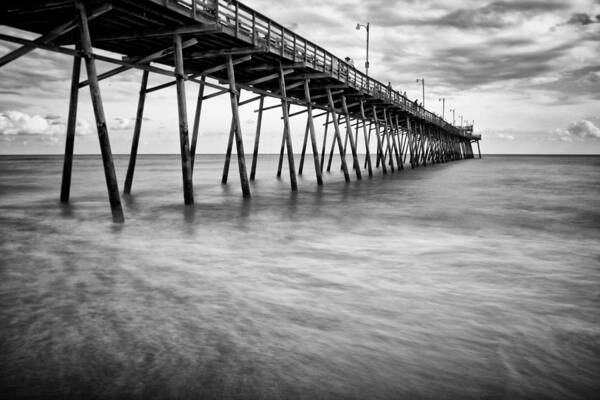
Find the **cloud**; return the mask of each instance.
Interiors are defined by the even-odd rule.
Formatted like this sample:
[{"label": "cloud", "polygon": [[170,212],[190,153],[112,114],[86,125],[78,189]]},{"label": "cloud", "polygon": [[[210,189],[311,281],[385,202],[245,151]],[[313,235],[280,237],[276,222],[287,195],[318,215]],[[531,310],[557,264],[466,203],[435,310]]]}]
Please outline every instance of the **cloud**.
[{"label": "cloud", "polygon": [[511,141],[515,139],[516,138],[512,135],[501,133],[499,135],[498,133],[498,138],[503,140],[507,140]]},{"label": "cloud", "polygon": [[551,132],[550,131],[549,140],[569,142],[576,140],[582,141],[588,139],[600,139],[600,128],[592,120],[600,121],[600,118],[592,118],[590,119],[583,119],[572,123],[565,129],[557,129]]},{"label": "cloud", "polygon": [[112,130],[128,130],[132,129],[135,119],[136,118],[129,118],[117,117],[112,120],[109,129]]},{"label": "cloud", "polygon": [[[393,26],[398,24],[409,25],[427,25],[457,28],[462,30],[483,29],[496,29],[514,25],[522,21],[527,18],[545,13],[555,12],[569,7],[562,2],[550,1],[495,1],[476,8],[468,7],[451,10],[441,16],[432,15],[428,17],[407,17],[393,14],[381,15],[385,25]],[[388,10],[387,4],[383,6],[383,10]]]},{"label": "cloud", "polygon": [[566,23],[566,24],[571,25],[587,25],[595,23],[600,23],[600,14],[595,17],[594,17],[585,13],[574,13],[571,17]]},{"label": "cloud", "polygon": [[[10,110],[5,112],[0,113],[0,135],[5,136],[27,135],[52,136],[63,135],[66,131],[66,124],[59,115],[50,114],[44,117],[37,115],[30,115],[26,113],[14,110]],[[93,133],[89,124],[86,120],[78,119],[76,126],[76,134],[84,136]]]},{"label": "cloud", "polygon": [[22,134],[39,135],[55,135],[64,132],[64,125],[55,123],[52,119],[48,119],[38,115],[31,116],[21,112],[12,110],[0,113],[0,134],[5,135],[18,135]]},{"label": "cloud", "polygon": [[88,136],[94,133],[89,123],[84,119],[78,119],[76,125],[76,134],[82,136]]}]

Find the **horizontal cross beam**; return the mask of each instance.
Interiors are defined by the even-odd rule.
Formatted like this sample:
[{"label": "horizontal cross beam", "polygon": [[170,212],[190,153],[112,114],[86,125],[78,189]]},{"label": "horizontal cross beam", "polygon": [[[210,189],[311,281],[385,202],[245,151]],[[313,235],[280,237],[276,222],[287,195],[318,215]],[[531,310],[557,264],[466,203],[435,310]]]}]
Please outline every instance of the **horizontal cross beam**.
[{"label": "horizontal cross beam", "polygon": [[[53,40],[77,27],[78,23],[77,19],[74,19],[55,28],[34,40],[32,45],[24,45],[0,58],[0,67],[1,67],[18,58],[25,55],[33,50],[40,45],[50,44]],[[104,14],[112,9],[112,4],[104,4],[91,12],[87,17],[88,21],[89,21]],[[37,45],[33,45],[34,42]]]},{"label": "horizontal cross beam", "polygon": [[[138,63],[142,64],[157,60],[173,53],[174,49],[172,46],[165,49],[158,51],[147,56],[133,58],[129,57],[125,57],[124,60],[125,62],[134,63]],[[131,69],[133,67],[121,66],[98,75],[98,81],[103,80],[121,73]],[[190,39],[182,43],[182,48],[190,47],[198,43],[197,39]],[[89,80],[85,80],[79,84],[79,88],[85,87],[89,84]]]}]

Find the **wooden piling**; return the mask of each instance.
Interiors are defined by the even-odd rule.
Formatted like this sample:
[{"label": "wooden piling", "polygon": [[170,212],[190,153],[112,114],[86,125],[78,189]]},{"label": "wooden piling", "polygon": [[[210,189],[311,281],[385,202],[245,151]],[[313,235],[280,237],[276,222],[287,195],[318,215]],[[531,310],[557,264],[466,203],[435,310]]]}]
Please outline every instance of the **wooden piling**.
[{"label": "wooden piling", "polygon": [[[281,178],[282,169],[283,163],[283,159],[285,152],[286,139],[285,134],[285,123],[282,132],[282,138],[280,148],[280,149],[277,172],[277,178]],[[290,105],[288,103],[288,114],[290,109]]]},{"label": "wooden piling", "polygon": [[379,121],[377,117],[376,105],[372,105],[372,109],[375,126],[375,135],[377,139],[377,162],[376,167],[379,168],[379,162],[381,161],[382,170],[383,174],[387,174],[387,168],[385,164],[385,159],[382,142],[382,138],[379,133],[380,129]]},{"label": "wooden piling", "polygon": [[347,165],[343,153],[343,144],[341,138],[338,121],[338,118],[335,111],[335,105],[332,96],[330,87],[326,88],[329,105],[331,111],[334,128],[334,139],[338,144],[338,148],[342,161],[342,169],[346,183],[350,181]]},{"label": "wooden piling", "polygon": [[[337,144],[335,136],[334,135],[334,139],[332,142],[327,165],[327,172],[330,172],[334,153],[336,144]],[[341,116],[337,116],[337,120],[338,128],[339,130],[339,125],[341,120]],[[335,123],[333,120],[332,122],[335,127]]]},{"label": "wooden piling", "polygon": [[234,134],[235,127],[233,117],[231,118],[230,128],[226,150],[223,170],[222,175],[221,184],[225,185],[228,181],[228,176],[232,151],[233,144],[235,133]]},{"label": "wooden piling", "polygon": [[350,125],[350,117],[345,96],[342,95],[342,110],[345,114],[347,123],[346,124],[347,135],[349,140],[352,153],[354,169],[356,174],[357,180],[361,180],[362,178],[361,167],[358,158],[356,143],[353,136],[352,129]]},{"label": "wooden piling", "polygon": [[234,67],[232,56],[228,54],[227,59],[227,68],[230,93],[230,100],[232,112],[232,120],[234,128],[239,173],[241,186],[244,198],[251,198],[251,193],[245,163],[245,156],[243,144],[243,140],[239,115],[239,110],[238,106],[239,100],[239,93],[236,87]]},{"label": "wooden piling", "polygon": [[183,187],[184,197],[184,201],[186,205],[190,205],[194,203],[194,198],[192,178],[191,156],[189,146],[189,138],[187,112],[185,85],[185,77],[183,57],[182,42],[180,35],[174,35],[175,57],[176,85],[179,123],[180,150],[181,154]]},{"label": "wooden piling", "polygon": [[92,45],[85,7],[82,1],[78,0],[76,6],[78,11],[79,23],[80,39],[88,77],[91,97],[97,128],[104,169],[105,178],[106,182],[113,219],[114,222],[120,223],[124,222],[124,215],[120,199],[120,195],[114,166],[106,122],[96,68],[95,61],[92,55]]},{"label": "wooden piling", "polygon": [[301,155],[298,172],[298,175],[302,175],[303,171],[305,154],[306,154],[306,149],[308,140],[309,130],[309,122],[308,118],[307,118],[304,136],[303,140],[303,144],[302,148]]},{"label": "wooden piling", "polygon": [[294,156],[292,144],[289,120],[289,111],[288,104],[285,81],[284,69],[280,66],[280,73],[279,77],[280,91],[282,97],[281,102],[284,121],[284,136],[286,143],[286,147],[288,158],[288,163],[290,179],[291,189],[293,191],[297,191],[297,184],[295,167],[294,162]]},{"label": "wooden piling", "polygon": [[60,199],[62,203],[69,203],[71,181],[73,157],[75,133],[76,133],[76,121],[78,104],[79,84],[81,65],[81,57],[76,55],[73,59],[72,78],[71,83],[69,107],[64,157]]},{"label": "wooden piling", "polygon": [[200,81],[197,102],[194,120],[192,135],[192,139],[190,148],[191,162],[191,169],[193,174],[196,152],[197,143],[199,132],[200,122],[204,97],[205,86],[205,82],[206,76],[202,74]]},{"label": "wooden piling", "polygon": [[317,182],[319,186],[323,184],[321,166],[319,162],[319,158],[314,121],[313,115],[312,102],[310,90],[309,79],[305,79],[304,84],[304,89],[305,97],[307,104],[307,118],[313,155],[313,159],[315,170]]},{"label": "wooden piling", "polygon": [[323,141],[320,161],[321,173],[323,172],[324,160],[325,154],[326,152],[327,138],[329,123],[330,114],[328,111],[326,114],[326,120],[325,124]]},{"label": "wooden piling", "polygon": [[149,72],[147,71],[143,71],[141,85],[140,89],[134,130],[129,161],[124,187],[124,194],[130,194],[132,185],[138,149],[139,140],[143,118],[146,94]]},{"label": "wooden piling", "polygon": [[370,134],[370,128],[368,133],[366,127],[366,119],[364,107],[364,102],[361,98],[360,103],[360,112],[363,123],[363,131],[365,144],[366,156],[365,162],[368,169],[369,178],[373,176],[371,159],[370,152],[369,140]]},{"label": "wooden piling", "polygon": [[264,95],[260,96],[259,109],[257,120],[257,124],[254,143],[253,156],[251,168],[250,180],[253,181],[255,180],[259,147],[260,135],[261,131],[262,121],[264,102]]}]

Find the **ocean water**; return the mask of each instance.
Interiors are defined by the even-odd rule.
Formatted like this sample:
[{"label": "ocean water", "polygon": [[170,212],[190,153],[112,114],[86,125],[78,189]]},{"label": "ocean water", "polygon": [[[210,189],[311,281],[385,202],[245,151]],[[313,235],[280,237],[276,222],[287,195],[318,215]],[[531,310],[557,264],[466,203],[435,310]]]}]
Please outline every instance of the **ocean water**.
[{"label": "ocean water", "polygon": [[[280,181],[275,176],[277,157],[262,156],[251,201],[242,200],[234,157],[228,186],[219,185],[223,156],[198,156],[194,178],[196,206],[184,207],[178,156],[140,156],[131,197],[123,198],[126,224],[112,224],[99,156],[80,156],[75,158],[70,206],[59,205],[61,156],[1,156],[0,165],[0,398],[359,399],[593,399],[600,395],[600,157],[492,156],[405,171],[344,183],[336,161],[322,188],[317,188],[310,158],[296,194],[290,192],[286,168]],[[117,156],[116,163],[121,190],[127,163],[126,157]]]}]

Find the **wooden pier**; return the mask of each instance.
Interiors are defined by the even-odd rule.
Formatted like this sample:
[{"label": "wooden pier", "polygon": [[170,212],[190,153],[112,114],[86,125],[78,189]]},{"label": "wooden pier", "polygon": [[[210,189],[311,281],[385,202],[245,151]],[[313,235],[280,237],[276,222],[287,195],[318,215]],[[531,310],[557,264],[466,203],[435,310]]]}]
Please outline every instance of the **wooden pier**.
[{"label": "wooden pier", "polygon": [[[1,24],[41,35],[35,41],[0,33],[0,39],[19,44],[19,48],[0,58],[0,67],[38,48],[61,53],[73,57],[73,67],[61,193],[61,202],[69,202],[69,197],[79,89],[89,86],[97,128],[113,220],[121,223],[124,218],[110,144],[99,82],[131,69],[142,70],[140,93],[124,193],[131,194],[146,97],[156,91],[174,87],[177,96],[184,203],[194,204],[193,171],[204,102],[221,95],[229,95],[232,116],[222,181],[227,184],[230,160],[235,142],[242,194],[247,198],[251,197],[249,181],[255,179],[263,113],[270,108],[263,105],[266,97],[280,99],[283,130],[278,171],[280,177],[286,153],[292,191],[298,190],[290,118],[306,114],[306,126],[298,171],[301,175],[305,167],[307,146],[310,141],[317,184],[322,186],[325,158],[328,154],[327,171],[331,168],[333,154],[340,154],[344,179],[349,182],[353,173],[360,180],[364,170],[370,177],[378,167],[385,174],[404,169],[474,157],[472,142],[477,144],[479,158],[479,135],[473,135],[472,127],[456,127],[376,80],[367,76],[326,50],[298,35],[262,14],[234,0],[3,0],[0,18]],[[239,113],[239,108],[252,103],[258,104],[258,117],[250,173],[248,177]],[[185,99],[186,83],[196,83],[200,90],[190,133]],[[173,81],[154,87],[148,87],[149,73],[169,76]],[[102,73],[96,71],[96,60],[116,64],[115,68]],[[325,117],[322,143],[318,143],[315,120]],[[95,53],[94,48],[121,54],[122,58],[109,57]],[[363,161],[357,151],[358,141],[364,142],[366,153]],[[239,101],[242,90],[254,93],[249,100]],[[82,80],[80,74],[82,60],[87,72],[87,80]],[[290,114],[290,105],[301,106],[304,110]]]}]

